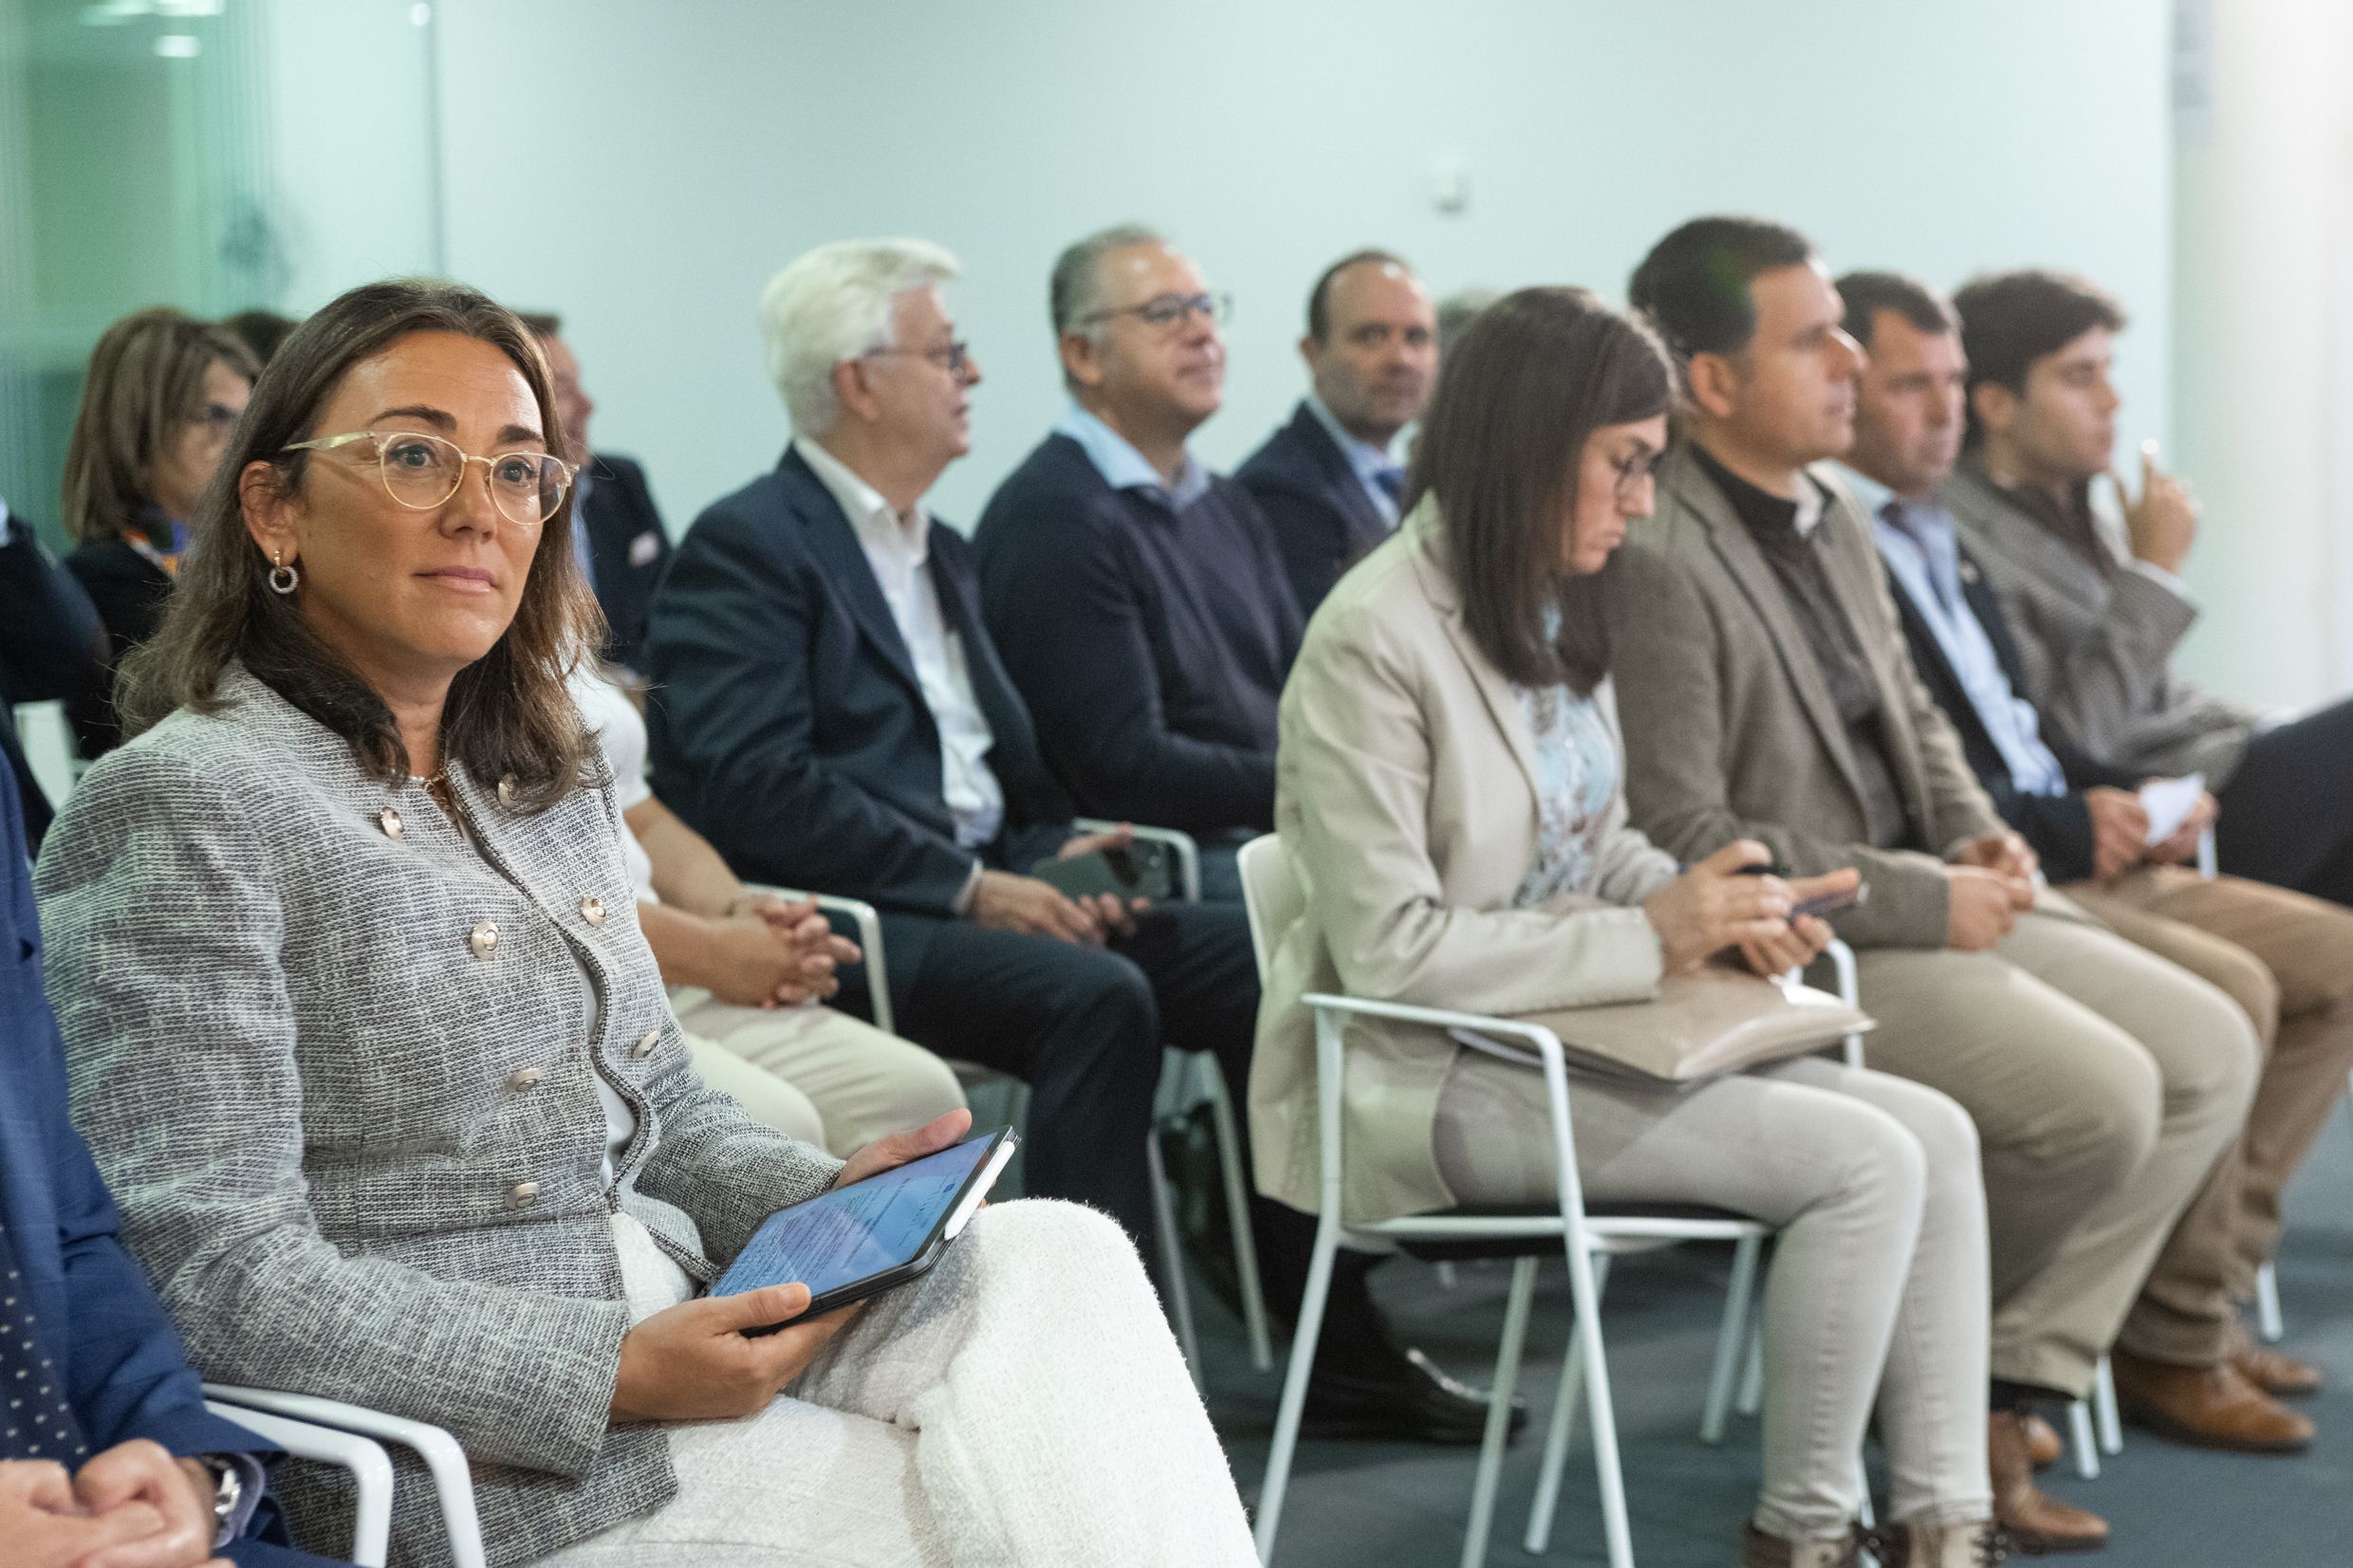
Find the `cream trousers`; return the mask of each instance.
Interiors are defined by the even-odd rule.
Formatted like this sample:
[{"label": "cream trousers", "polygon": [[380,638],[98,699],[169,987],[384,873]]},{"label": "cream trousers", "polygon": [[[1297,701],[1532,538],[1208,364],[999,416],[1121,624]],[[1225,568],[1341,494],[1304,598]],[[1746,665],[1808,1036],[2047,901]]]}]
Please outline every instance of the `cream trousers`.
[{"label": "cream trousers", "polygon": [[[539,1568],[1243,1568],[1256,1560],[1232,1478],[1134,1249],[1113,1221],[1079,1206],[1027,1199],[985,1208],[921,1280],[876,1298],[787,1392],[758,1415],[739,1421],[675,1424],[669,1433],[679,1493],[658,1511],[537,1560]],[[692,1284],[632,1218],[613,1222],[633,1316],[641,1318],[690,1297]]]},{"label": "cream trousers", "polygon": [[766,1009],[726,1004],[700,987],[677,987],[669,990],[674,1013],[692,1042],[696,1068],[707,1083],[735,1098],[761,1123],[844,1158],[880,1136],[923,1124],[966,1101],[949,1064],[927,1049],[823,1005]]}]

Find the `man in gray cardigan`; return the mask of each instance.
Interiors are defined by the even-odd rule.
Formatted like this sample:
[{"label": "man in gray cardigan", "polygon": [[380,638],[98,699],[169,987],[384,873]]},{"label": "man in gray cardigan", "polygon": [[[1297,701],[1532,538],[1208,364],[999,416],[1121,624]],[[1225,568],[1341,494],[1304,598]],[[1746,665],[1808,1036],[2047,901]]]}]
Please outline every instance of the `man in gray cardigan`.
[{"label": "man in gray cardigan", "polygon": [[2126,323],[2118,302],[2087,279],[2030,269],[1978,278],[1955,294],[1969,366],[1967,448],[1945,494],[1964,540],[1994,589],[2019,645],[2029,696],[2055,735],[2082,750],[2151,774],[2202,773],[2222,806],[2214,830],[2221,870],[2353,906],[2353,699],[2288,723],[2268,724],[2253,710],[2205,692],[2172,671],[2173,655],[2199,613],[2180,575],[2198,529],[2198,508],[2187,487],[2144,453],[2139,496],[2116,481],[2121,523],[2093,507],[2093,485],[2108,472],[2120,399],[2109,378],[2113,338]]},{"label": "man in gray cardigan", "polygon": [[1633,276],[1631,302],[1656,323],[1685,370],[1685,438],[1659,468],[1658,515],[1637,526],[1607,574],[1611,636],[1634,821],[1670,853],[1694,860],[1736,838],[1760,839],[1797,876],[1860,866],[1871,894],[1835,925],[1859,954],[1863,1005],[1881,1024],[1870,1042],[1871,1064],[1943,1090],[1971,1112],[1982,1139],[1992,1244],[1993,1326],[1991,1448],[1998,1520],[2032,1551],[2102,1545],[2104,1522],[2042,1495],[2031,1483],[2023,1416],[2035,1396],[2083,1397],[2165,1235],[2244,1118],[2257,1059],[2251,1025],[2222,993],[2123,942],[2036,887],[2033,855],[2001,821],[1908,660],[1863,517],[1833,478],[1809,467],[1850,444],[1859,348],[1841,328],[1842,301],[1805,238],[1756,219],[1699,218],[1662,240]]}]

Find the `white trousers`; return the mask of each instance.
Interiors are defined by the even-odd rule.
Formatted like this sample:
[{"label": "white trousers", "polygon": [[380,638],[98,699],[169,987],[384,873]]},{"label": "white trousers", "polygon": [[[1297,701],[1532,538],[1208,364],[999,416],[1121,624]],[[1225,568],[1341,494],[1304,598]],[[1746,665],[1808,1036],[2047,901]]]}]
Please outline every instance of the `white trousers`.
[{"label": "white trousers", "polygon": [[[538,1560],[537,1568],[1244,1568],[1256,1559],[1229,1468],[1133,1247],[1114,1222],[1079,1206],[1028,1199],[984,1208],[925,1278],[873,1300],[784,1395],[750,1419],[673,1425],[669,1442],[680,1491],[667,1506]],[[693,1286],[632,1218],[614,1220],[633,1316],[641,1318],[689,1297]]]}]

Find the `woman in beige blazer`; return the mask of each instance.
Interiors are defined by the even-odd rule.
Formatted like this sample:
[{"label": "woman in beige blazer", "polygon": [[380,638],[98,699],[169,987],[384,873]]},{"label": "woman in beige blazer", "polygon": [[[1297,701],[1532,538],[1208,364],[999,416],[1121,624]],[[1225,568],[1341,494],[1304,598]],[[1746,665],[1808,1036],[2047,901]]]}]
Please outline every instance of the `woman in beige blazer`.
[{"label": "woman in beige blazer", "polygon": [[[1311,1017],[1299,999],[1309,989],[1504,1014],[1652,998],[1663,975],[1732,950],[1761,973],[1803,964],[1829,939],[1819,920],[1788,918],[1794,898],[1844,883],[1851,872],[1797,884],[1736,873],[1767,853],[1741,842],[1685,871],[1627,825],[1592,577],[1650,501],[1649,465],[1662,447],[1671,372],[1654,338],[1581,290],[1529,289],[1491,306],[1449,357],[1416,454],[1411,512],[1399,533],[1346,575],[1314,618],[1282,702],[1276,817],[1305,913],[1275,939],[1251,1088],[1262,1187],[1303,1209],[1318,1206]],[[1862,1501],[1855,1457],[1876,1407],[1890,1457],[1893,1564],[1972,1564],[1991,1559],[1983,1397],[1987,1345],[1985,1224],[1973,1131],[1957,1105],[1920,1085],[1811,1057],[1680,1090],[1580,1076],[1572,1098],[1580,1171],[1589,1199],[1692,1202],[1736,1208],[1782,1229],[1766,1307],[1767,1412],[1763,1497],[1743,1536],[1746,1566],[1846,1563]],[[1542,1075],[1461,1047],[1430,1029],[1359,1020],[1348,1026],[1348,1217],[1365,1220],[1471,1204],[1555,1201]]]}]

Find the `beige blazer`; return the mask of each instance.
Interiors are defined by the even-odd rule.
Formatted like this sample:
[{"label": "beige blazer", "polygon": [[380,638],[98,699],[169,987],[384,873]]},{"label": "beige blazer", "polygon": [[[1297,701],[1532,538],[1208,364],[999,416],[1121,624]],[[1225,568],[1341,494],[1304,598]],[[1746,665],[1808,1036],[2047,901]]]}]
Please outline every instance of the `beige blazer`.
[{"label": "beige blazer", "polygon": [[1861,784],[1843,721],[1785,591],[1734,510],[1687,448],[1677,448],[1660,464],[1656,515],[1635,525],[1606,574],[1614,675],[1624,721],[1632,821],[1666,850],[1693,861],[1743,836],[1765,842],[1795,875],[1859,866],[1870,889],[1868,902],[1835,918],[1836,932],[1853,946],[1942,947],[1950,901],[1938,856],[1955,844],[2004,825],[1969,767],[1957,735],[1916,675],[1862,510],[1825,469],[1812,470],[1830,497],[1818,538],[1834,596],[1852,625],[1879,698],[1892,773],[1916,836],[1937,855],[1868,848]]},{"label": "beige blazer", "polygon": [[[1516,692],[1468,636],[1454,582],[1442,562],[1436,507],[1426,500],[1396,533],[1343,578],[1315,615],[1281,701],[1275,819],[1305,911],[1290,927],[1272,932],[1250,1088],[1258,1184],[1269,1195],[1306,1211],[1320,1208],[1312,1016],[1299,999],[1310,989],[1503,1015],[1656,996],[1662,950],[1640,901],[1675,876],[1675,862],[1626,825],[1622,795],[1612,801],[1595,897],[1558,898],[1540,910],[1512,906],[1537,848],[1534,744]],[[1357,1020],[1347,1026],[1345,1217],[1359,1222],[1447,1208],[1455,1203],[1437,1171],[1431,1140],[1440,1089],[1459,1046],[1429,1028]]]}]

